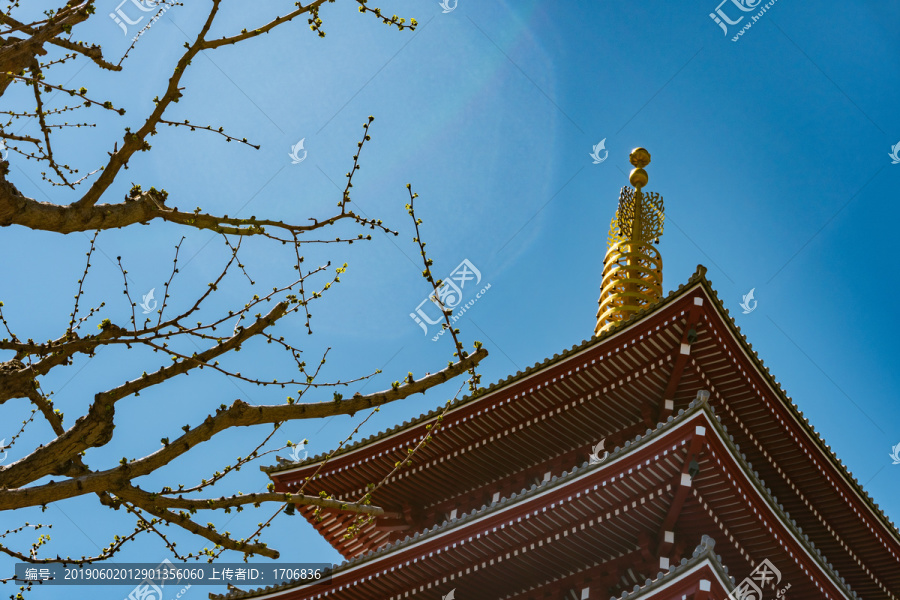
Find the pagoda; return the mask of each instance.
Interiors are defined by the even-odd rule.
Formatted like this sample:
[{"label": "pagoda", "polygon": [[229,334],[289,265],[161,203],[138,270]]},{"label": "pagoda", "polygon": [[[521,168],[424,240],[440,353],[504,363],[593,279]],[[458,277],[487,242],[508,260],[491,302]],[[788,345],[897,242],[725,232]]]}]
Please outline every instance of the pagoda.
[{"label": "pagoda", "polygon": [[665,221],[660,195],[644,192],[650,155],[640,147],[631,153],[632,171],[611,224],[594,337],[475,393],[333,453],[264,469],[280,492],[326,493],[351,502],[366,494],[367,483],[383,479],[427,434],[433,438],[413,454],[412,465],[392,475],[371,500],[385,512],[346,536],[357,515],[298,506],[296,510],[347,560],[333,568],[329,581],[309,586],[297,583],[250,591],[233,591],[219,598],[298,600],[490,600],[725,599],[900,599],[900,533],[803,416],[741,334],[706,277],[702,266],[679,288],[663,296],[661,256],[656,247]]}]

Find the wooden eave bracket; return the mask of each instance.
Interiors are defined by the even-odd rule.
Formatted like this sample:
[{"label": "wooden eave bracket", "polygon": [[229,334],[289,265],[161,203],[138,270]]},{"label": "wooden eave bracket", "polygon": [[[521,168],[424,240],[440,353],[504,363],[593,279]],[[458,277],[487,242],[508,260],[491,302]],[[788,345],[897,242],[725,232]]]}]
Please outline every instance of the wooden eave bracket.
[{"label": "wooden eave bracket", "polygon": [[668,556],[675,543],[674,534],[674,528],[683,506],[691,490],[693,481],[688,471],[691,461],[698,457],[706,440],[706,427],[702,425],[697,425],[688,448],[673,500],[657,535],[657,542],[656,557]]},{"label": "wooden eave bracket", "polygon": [[[691,346],[688,339],[688,334],[699,321],[702,312],[703,300],[702,296],[695,296],[693,304],[688,315],[682,335],[679,351],[676,357],[674,366],[661,403],[658,407],[658,417],[655,422],[664,422],[674,412],[674,398],[685,367],[690,358]],[[651,417],[647,413],[644,418]],[[656,423],[648,423],[649,426]]]}]

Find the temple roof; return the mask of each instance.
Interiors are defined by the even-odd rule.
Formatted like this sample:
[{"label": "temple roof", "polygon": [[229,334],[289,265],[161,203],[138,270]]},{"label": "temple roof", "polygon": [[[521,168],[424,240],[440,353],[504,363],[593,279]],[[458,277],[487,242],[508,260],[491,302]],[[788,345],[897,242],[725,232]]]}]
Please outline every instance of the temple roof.
[{"label": "temple roof", "polygon": [[[652,312],[656,312],[693,288],[696,283],[703,281],[710,292],[716,295],[705,278],[705,267],[698,266],[698,270],[688,281],[669,293],[663,300],[636,313],[628,320],[622,322],[601,334],[582,341],[571,348],[515,373],[490,385],[486,388],[480,388],[474,393],[456,400],[450,405],[452,410],[478,400],[486,395],[499,390],[565,360],[571,356],[611,338]],[[325,452],[298,462],[288,462],[259,468],[265,472],[271,474],[282,473],[301,467],[319,463],[329,458],[333,459],[342,456],[425,422],[437,416],[445,409],[442,405],[417,417],[348,445],[334,452]]]},{"label": "temple roof", "polygon": [[[615,448],[603,462],[598,464],[585,463],[570,471],[493,503],[432,528],[343,563],[332,570],[330,574],[334,577],[356,573],[341,582],[342,588],[351,589],[354,581],[372,580],[371,569],[362,570],[365,566],[380,563],[379,568],[384,568],[397,560],[397,555],[438,538],[455,534],[469,535],[469,543],[477,528],[494,526],[493,532],[498,529],[495,523],[486,524],[492,516],[530,503],[528,509],[533,507],[531,501],[541,496],[546,510],[550,498],[564,498],[567,494],[569,502],[582,494],[572,495],[582,484],[595,474],[605,477],[611,473],[613,482],[616,478],[616,472],[620,481],[627,467],[629,476],[633,470],[641,468],[643,457],[655,453],[656,457],[653,463],[663,467],[669,463],[665,459],[659,460],[670,448],[675,449],[670,438],[676,436],[707,435],[699,432],[708,425],[715,434],[714,439],[720,440],[727,454],[739,468],[737,472],[750,483],[750,488],[739,486],[736,492],[739,497],[743,488],[744,499],[751,489],[763,500],[760,506],[773,515],[794,541],[797,556],[785,546],[782,538],[775,547],[784,547],[784,560],[799,561],[802,557],[805,565],[815,565],[839,594],[851,598],[857,597],[809,539],[802,530],[784,510],[744,456],[718,415],[704,398],[698,398],[686,409],[679,410],[677,416],[671,416],[654,430],[628,441],[621,447]],[[639,587],[635,593],[651,591],[682,572],[695,566],[697,561],[704,560],[711,552],[711,546],[706,542],[705,547],[690,560]],[[224,600],[280,596],[279,592],[300,591],[304,586],[287,584],[251,591],[235,591],[223,596],[209,595]],[[758,527],[760,519],[766,520],[751,503],[743,511],[753,527]],[[440,550],[427,554],[431,561],[439,560]],[[723,464],[710,462],[703,467],[724,469]],[[315,595],[325,589],[320,583],[309,595]],[[704,427],[688,427],[699,420],[704,423]],[[747,547],[760,541],[745,541],[743,545]],[[734,484],[729,483],[722,489],[730,490]],[[443,557],[447,556],[451,551],[445,547]],[[743,548],[737,557],[745,557]],[[712,480],[721,482],[725,479],[720,477]],[[726,536],[731,537],[727,530],[722,530]],[[764,545],[754,549],[757,553]],[[428,552],[429,548],[423,548],[421,552]],[[412,555],[404,555],[401,561]],[[557,518],[564,513],[556,512]],[[629,598],[640,597],[628,594]],[[809,575],[805,567],[802,572]],[[649,458],[646,465],[652,465]],[[780,539],[776,532],[774,539]],[[660,453],[660,448],[667,449]],[[729,544],[737,542],[733,539]],[[728,481],[733,481],[730,475]]]},{"label": "temple roof", "polygon": [[[766,383],[771,388],[811,441],[815,443],[842,477],[882,524],[896,545],[900,545],[900,533],[895,525],[865,491],[857,480],[816,431],[769,371],[723,306],[711,284],[705,277],[706,268],[699,266],[697,270],[687,282],[671,292],[659,303],[649,306],[608,330],[547,359],[454,402],[448,414],[484,399],[497,392],[565,361],[573,356],[622,334],[652,315],[660,312],[697,288],[702,288],[720,316]],[[357,452],[364,452],[369,446],[412,429],[435,418],[443,411],[442,407],[423,414],[416,418],[359,441],[335,452],[330,461]],[[300,462],[261,467],[273,478],[288,475],[291,471],[304,469],[323,462],[330,454],[321,454]]]}]

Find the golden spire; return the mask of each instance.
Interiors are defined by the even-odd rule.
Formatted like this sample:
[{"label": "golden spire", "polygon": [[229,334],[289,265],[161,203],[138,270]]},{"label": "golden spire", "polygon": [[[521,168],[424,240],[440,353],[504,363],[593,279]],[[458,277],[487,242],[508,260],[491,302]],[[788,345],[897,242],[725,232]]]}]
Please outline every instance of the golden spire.
[{"label": "golden spire", "polygon": [[626,320],[635,312],[661,299],[662,295],[662,260],[660,254],[653,244],[658,242],[663,232],[664,214],[663,201],[659,194],[642,192],[642,188],[648,183],[648,175],[644,169],[650,162],[650,154],[645,148],[635,148],[630,154],[630,163],[635,166],[628,179],[635,189],[626,186],[622,188],[617,211],[611,223],[608,241],[608,248],[604,261],[603,277],[595,335],[599,335],[619,322]]}]

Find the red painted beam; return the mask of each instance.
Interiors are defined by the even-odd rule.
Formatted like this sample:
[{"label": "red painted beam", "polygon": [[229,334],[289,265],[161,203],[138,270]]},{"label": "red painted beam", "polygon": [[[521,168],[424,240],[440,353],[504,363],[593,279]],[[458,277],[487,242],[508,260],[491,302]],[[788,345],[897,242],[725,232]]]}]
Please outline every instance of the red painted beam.
[{"label": "red painted beam", "polygon": [[658,416],[657,422],[664,422],[672,413],[674,409],[674,404],[670,407],[666,405],[667,401],[673,401],[685,367],[690,357],[691,345],[688,339],[688,335],[691,329],[698,323],[702,310],[702,306],[695,303],[691,308],[687,317],[682,336],[681,343],[670,378],[657,412]]},{"label": "red painted beam", "polygon": [[689,444],[682,469],[675,484],[677,486],[674,498],[667,514],[657,534],[657,540],[656,557],[667,556],[674,542],[674,538],[667,539],[666,532],[674,532],[674,528],[683,506],[690,492],[693,482],[688,472],[690,463],[698,456],[706,440],[706,430],[704,426],[696,425]]}]

